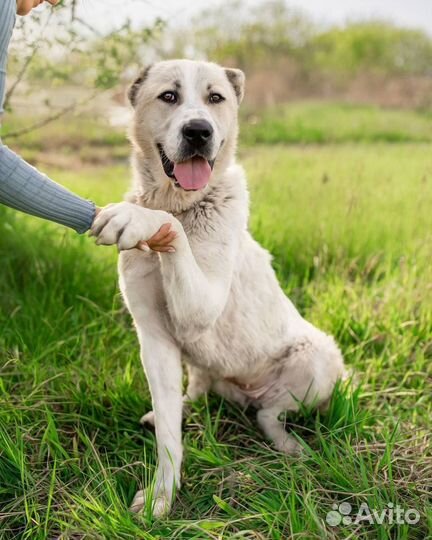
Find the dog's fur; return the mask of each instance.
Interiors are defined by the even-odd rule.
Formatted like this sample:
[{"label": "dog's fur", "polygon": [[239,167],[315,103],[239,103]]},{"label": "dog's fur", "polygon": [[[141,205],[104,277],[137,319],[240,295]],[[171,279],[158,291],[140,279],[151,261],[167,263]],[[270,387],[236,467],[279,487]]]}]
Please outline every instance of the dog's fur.
[{"label": "dog's fur", "polygon": [[[282,412],[298,410],[300,402],[319,405],[328,401],[336,380],[343,375],[343,359],[333,339],[304,320],[280,288],[271,265],[271,256],[251,236],[248,230],[248,193],[243,169],[235,161],[237,134],[237,109],[243,95],[244,77],[240,70],[224,69],[212,63],[177,60],[157,63],[146,70],[132,86],[129,96],[135,110],[135,118],[132,130],[134,183],[128,202],[110,206],[100,214],[93,229],[100,243],[109,244],[118,243],[120,249],[132,249],[139,240],[150,238],[162,224],[170,222],[178,235],[174,241],[175,253],[144,253],[136,249],[121,252],[119,265],[121,290],[135,323],[141,347],[142,360],[152,394],[153,408],[142,420],[155,423],[159,459],[154,490],[154,513],[158,516],[170,508],[174,488],[179,487],[182,456],[181,428],[183,400],[193,400],[211,389],[229,400],[256,407],[258,424],[277,449],[290,454],[298,452],[299,445],[295,438],[286,432],[278,417]],[[208,187],[198,191],[185,191],[164,173],[157,145],[162,145],[167,157],[174,162],[182,158],[182,126],[192,118],[206,119],[214,129],[206,156],[209,160],[216,159]],[[180,101],[172,106],[157,99],[160,94],[175,88]],[[187,365],[189,380],[186,395],[182,398],[182,358]],[[132,509],[141,510],[146,496],[141,490],[135,498]],[[209,91],[216,91],[226,99],[220,103],[208,103]]]}]

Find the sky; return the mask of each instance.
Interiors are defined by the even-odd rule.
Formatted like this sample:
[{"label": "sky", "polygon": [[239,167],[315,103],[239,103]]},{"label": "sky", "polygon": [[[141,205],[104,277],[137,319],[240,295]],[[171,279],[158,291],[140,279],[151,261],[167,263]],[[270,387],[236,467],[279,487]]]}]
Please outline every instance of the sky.
[{"label": "sky", "polygon": [[[287,4],[302,9],[318,22],[326,24],[343,24],[345,21],[375,17],[384,18],[405,26],[424,29],[432,36],[432,0],[287,0]],[[211,6],[217,5],[222,0],[212,0],[211,4],[206,0],[80,0],[78,9],[80,15],[102,31],[118,26],[125,18],[130,18],[136,26],[151,22],[158,16],[173,25],[187,21],[190,17]],[[257,4],[260,0],[245,0],[251,4]]]}]

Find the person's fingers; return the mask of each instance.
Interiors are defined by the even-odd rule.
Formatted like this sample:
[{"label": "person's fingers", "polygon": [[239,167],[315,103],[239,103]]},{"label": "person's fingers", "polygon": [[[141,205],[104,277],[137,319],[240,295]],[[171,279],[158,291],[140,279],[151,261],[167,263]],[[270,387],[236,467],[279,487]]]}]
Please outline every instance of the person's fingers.
[{"label": "person's fingers", "polygon": [[169,244],[177,237],[177,233],[171,229],[171,223],[167,223],[162,225],[158,231],[151,238],[146,241],[142,240],[136,244],[135,248],[145,252],[149,252],[151,250],[161,252],[175,252],[175,248]]},{"label": "person's fingers", "polygon": [[172,231],[162,238],[158,240],[154,240],[152,239],[148,240],[148,245],[152,248],[154,244],[155,245],[169,245],[177,236],[176,231]]},{"label": "person's fingers", "polygon": [[160,252],[169,252],[173,253],[176,251],[174,247],[170,245],[157,245],[159,246],[154,246],[151,248],[153,251]]},{"label": "person's fingers", "polygon": [[150,252],[151,249],[146,241],[141,241],[136,245],[136,249],[138,249],[145,252]]},{"label": "person's fingers", "polygon": [[154,244],[158,244],[162,240],[170,233],[171,229],[171,224],[169,223],[165,223],[167,224],[162,225],[159,229],[151,238],[146,241]]},{"label": "person's fingers", "polygon": [[175,247],[167,244],[162,244],[158,245],[154,244],[150,247],[147,242],[143,241],[140,241],[135,247],[135,248],[145,252],[155,251],[160,252],[176,252]]},{"label": "person's fingers", "polygon": [[174,240],[175,240],[176,236],[175,234],[170,234],[157,242],[149,241],[147,242],[150,248],[150,249],[154,249],[155,246],[166,246],[171,245]]}]

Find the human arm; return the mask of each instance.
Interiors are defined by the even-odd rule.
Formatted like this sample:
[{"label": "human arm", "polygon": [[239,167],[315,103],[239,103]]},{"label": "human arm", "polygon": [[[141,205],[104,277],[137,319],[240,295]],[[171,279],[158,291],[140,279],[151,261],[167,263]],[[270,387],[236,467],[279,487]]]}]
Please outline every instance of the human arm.
[{"label": "human arm", "polygon": [[[4,204],[27,213],[65,225],[82,233],[89,229],[96,213],[96,208],[94,204],[72,193],[48,178],[26,162],[7,147],[0,143],[0,203]],[[16,0],[3,0],[0,4],[0,113],[3,113],[3,99],[5,88],[7,56],[7,50],[14,26],[17,6]]]},{"label": "human arm", "polygon": [[53,221],[71,228],[80,233],[86,232],[90,228],[96,213],[95,204],[74,194],[50,179],[38,171],[5,146],[1,144],[0,149],[0,203],[32,215]]}]

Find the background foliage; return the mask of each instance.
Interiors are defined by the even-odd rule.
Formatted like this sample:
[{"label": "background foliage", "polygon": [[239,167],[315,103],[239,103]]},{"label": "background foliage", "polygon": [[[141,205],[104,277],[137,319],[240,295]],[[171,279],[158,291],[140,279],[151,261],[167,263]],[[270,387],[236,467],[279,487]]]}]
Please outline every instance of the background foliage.
[{"label": "background foliage", "polygon": [[[137,488],[150,482],[155,466],[155,437],[138,426],[139,417],[151,406],[132,325],[116,289],[116,249],[95,248],[91,240],[51,224],[0,207],[0,539],[13,539],[271,539],[424,539],[432,536],[430,427],[432,378],[432,254],[431,67],[431,38],[423,33],[396,27],[385,21],[357,21],[338,28],[323,28],[283,3],[269,1],[255,8],[237,1],[209,11],[183,29],[160,22],[136,31],[127,22],[104,37],[76,17],[72,3],[20,25],[11,51],[9,108],[1,135],[15,149],[57,181],[101,205],[121,199],[129,184],[129,144],[125,135],[129,114],[124,104],[125,88],[142,66],[155,59],[176,56],[207,58],[244,68],[248,81],[246,99],[242,107],[239,158],[247,170],[251,191],[251,232],[271,253],[282,288],[310,321],[335,335],[356,378],[348,387],[338,386],[326,417],[311,411],[287,417],[287,426],[301,437],[305,450],[302,458],[294,461],[276,453],[259,434],[252,411],[244,411],[213,396],[198,402],[184,426],[185,458],[183,486],[170,519],[153,521],[148,512],[133,517],[127,509]],[[392,503],[420,511],[418,525],[329,525],[324,518],[333,505],[348,501],[355,510],[364,502],[381,512]]]}]

